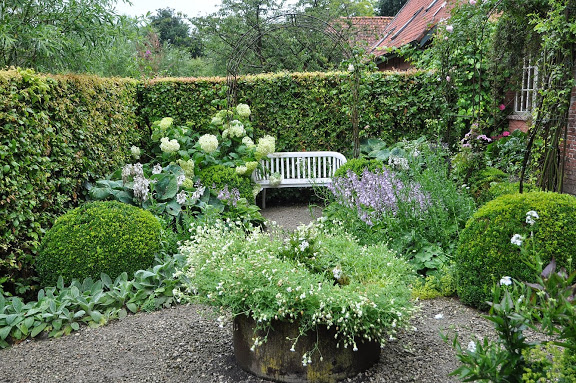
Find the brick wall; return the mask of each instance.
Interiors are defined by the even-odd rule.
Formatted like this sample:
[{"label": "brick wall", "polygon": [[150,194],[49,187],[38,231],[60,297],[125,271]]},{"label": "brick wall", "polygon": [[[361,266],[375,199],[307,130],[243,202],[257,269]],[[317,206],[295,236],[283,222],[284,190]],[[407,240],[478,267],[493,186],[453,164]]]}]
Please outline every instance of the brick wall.
[{"label": "brick wall", "polygon": [[571,106],[569,111],[568,130],[567,138],[566,159],[563,192],[576,195],[576,88],[572,89]]}]

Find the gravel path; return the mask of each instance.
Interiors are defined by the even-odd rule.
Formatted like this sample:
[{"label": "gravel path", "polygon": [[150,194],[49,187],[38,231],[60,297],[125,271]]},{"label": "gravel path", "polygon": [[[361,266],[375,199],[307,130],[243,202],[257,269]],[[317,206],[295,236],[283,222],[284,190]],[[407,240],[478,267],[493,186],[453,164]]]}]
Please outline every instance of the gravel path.
[{"label": "gravel path", "polygon": [[[234,362],[231,325],[220,329],[212,308],[201,305],[187,305],[150,313],[139,313],[97,329],[83,328],[72,335],[57,339],[26,341],[11,348],[0,351],[0,383],[97,382],[127,382],[256,383],[264,381],[241,370]],[[418,303],[422,309],[414,320],[415,332],[402,333],[383,350],[379,363],[364,373],[345,381],[354,383],[369,382],[389,383],[404,382],[438,383],[458,381],[446,375],[458,366],[453,351],[440,337],[441,332],[452,334],[457,331],[464,345],[475,336],[492,335],[492,327],[478,312],[462,305],[454,298],[441,298]],[[294,228],[299,223],[310,222],[310,213],[307,207],[278,207],[266,209],[262,214],[287,228]],[[441,313],[442,319],[435,319]],[[313,214],[319,214],[319,208]]]}]

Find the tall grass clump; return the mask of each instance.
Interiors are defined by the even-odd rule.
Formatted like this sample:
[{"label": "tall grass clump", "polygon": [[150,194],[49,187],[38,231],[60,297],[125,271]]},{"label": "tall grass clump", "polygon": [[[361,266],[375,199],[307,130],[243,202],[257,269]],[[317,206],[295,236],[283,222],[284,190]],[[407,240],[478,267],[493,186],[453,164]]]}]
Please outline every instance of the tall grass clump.
[{"label": "tall grass clump", "polygon": [[360,240],[362,244],[388,243],[391,248],[403,255],[423,274],[442,268],[450,259],[459,233],[475,209],[474,201],[466,192],[450,181],[449,173],[448,154],[442,147],[434,145],[422,140],[398,143],[384,162],[385,166],[382,170],[367,169],[359,176],[353,172],[347,172],[345,176],[336,177],[329,189],[332,194],[332,201],[324,211],[328,221],[341,226]]}]

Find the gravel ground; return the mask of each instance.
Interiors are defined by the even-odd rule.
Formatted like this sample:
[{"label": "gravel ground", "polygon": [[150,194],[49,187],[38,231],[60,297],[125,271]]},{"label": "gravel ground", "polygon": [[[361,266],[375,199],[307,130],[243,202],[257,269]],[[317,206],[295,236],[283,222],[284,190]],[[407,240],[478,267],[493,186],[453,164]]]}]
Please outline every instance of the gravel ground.
[{"label": "gravel ground", "polygon": [[[0,352],[0,383],[89,382],[132,382],[251,383],[266,382],[241,370],[234,362],[231,325],[220,328],[211,308],[201,305],[185,305],[150,313],[139,313],[97,329],[83,328],[74,334],[57,339],[27,341]],[[421,310],[414,320],[415,332],[402,333],[383,349],[379,363],[367,371],[347,381],[352,383],[371,382],[387,383],[404,382],[438,383],[458,381],[446,375],[458,366],[452,347],[441,340],[440,333],[459,334],[462,344],[466,345],[474,337],[493,336],[492,327],[477,311],[464,306],[451,297],[419,302]],[[305,206],[267,208],[262,214],[287,228],[294,228],[299,223],[310,222],[310,210]],[[317,208],[313,215],[320,214]]]}]

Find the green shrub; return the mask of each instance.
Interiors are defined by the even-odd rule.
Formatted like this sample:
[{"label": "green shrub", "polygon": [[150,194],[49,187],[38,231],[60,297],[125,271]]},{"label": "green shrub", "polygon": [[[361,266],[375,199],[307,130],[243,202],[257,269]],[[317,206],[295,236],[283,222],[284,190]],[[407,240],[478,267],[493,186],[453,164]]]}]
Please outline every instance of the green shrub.
[{"label": "green shrub", "polygon": [[[504,276],[509,276],[518,280],[531,282],[535,279],[534,271],[526,265],[519,247],[511,243],[511,239],[514,234],[519,234],[525,237],[527,246],[533,246],[539,253],[545,265],[554,257],[561,267],[566,267],[569,259],[572,259],[572,267],[576,266],[576,257],[573,257],[576,246],[576,198],[569,195],[544,192],[530,192],[530,193],[503,195],[489,202],[478,210],[467,223],[460,236],[455,258],[457,291],[462,302],[484,309],[488,308],[485,302],[491,299],[490,288]],[[526,223],[526,213],[531,210],[538,212],[539,218],[533,227]]]},{"label": "green shrub", "polygon": [[358,159],[352,159],[348,161],[339,168],[338,168],[334,174],[334,178],[348,175],[347,174],[348,170],[350,170],[356,174],[356,175],[361,176],[364,170],[367,170],[371,172],[375,172],[383,169],[383,165],[382,161],[374,159],[356,158]]},{"label": "green shrub", "polygon": [[254,203],[253,187],[254,187],[250,178],[239,176],[234,169],[223,165],[214,165],[201,170],[199,174],[199,177],[203,185],[213,190],[217,193],[227,186],[229,191],[233,189],[238,189],[241,198],[246,198],[250,203]]},{"label": "green shrub", "polygon": [[470,192],[473,197],[477,200],[482,193],[489,189],[493,182],[502,182],[508,180],[508,175],[499,169],[491,167],[488,167],[477,172],[472,174],[469,180]]},{"label": "green shrub", "polygon": [[82,280],[89,277],[97,280],[102,272],[114,278],[126,271],[131,276],[135,271],[146,269],[153,264],[155,253],[160,249],[161,231],[161,224],[151,213],[136,207],[115,201],[100,201],[86,204],[67,213],[57,219],[54,225],[46,234],[41,244],[39,254],[36,261],[36,269],[43,286],[51,286],[55,284],[60,274],[66,283],[74,279]]},{"label": "green shrub", "polygon": [[[509,182],[506,181],[502,182],[491,182],[489,188],[481,191],[478,195],[477,199],[477,203],[481,205],[500,196],[510,194],[514,194],[519,192],[519,182]],[[526,184],[526,182],[523,186],[523,192],[541,191],[538,187],[531,184]]]}]

